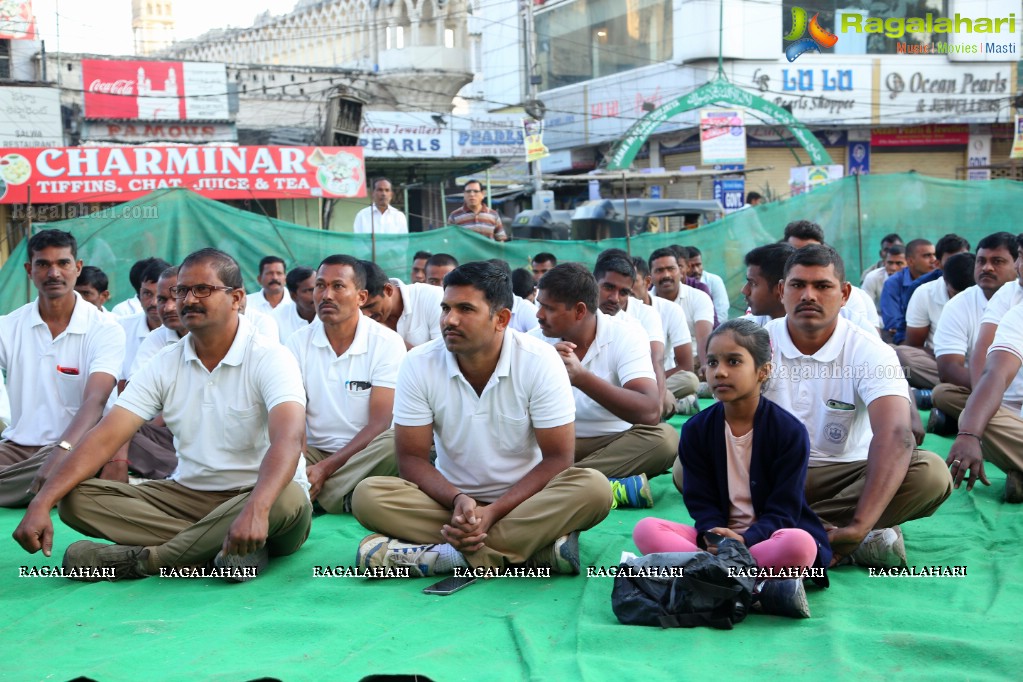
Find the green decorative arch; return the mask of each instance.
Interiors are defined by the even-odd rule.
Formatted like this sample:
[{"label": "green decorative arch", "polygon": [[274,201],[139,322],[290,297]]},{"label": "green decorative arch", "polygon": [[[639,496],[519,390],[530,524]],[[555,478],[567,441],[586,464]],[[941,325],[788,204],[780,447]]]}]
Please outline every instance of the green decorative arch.
[{"label": "green decorative arch", "polygon": [[806,127],[788,111],[760,97],[737,87],[722,79],[718,78],[681,97],[669,102],[650,112],[631,126],[614,146],[606,158],[605,167],[609,170],[623,170],[629,168],[643,144],[661,125],[680,113],[709,105],[731,104],[758,111],[783,124],[807,152],[814,165],[828,165],[834,162],[818,140]]}]

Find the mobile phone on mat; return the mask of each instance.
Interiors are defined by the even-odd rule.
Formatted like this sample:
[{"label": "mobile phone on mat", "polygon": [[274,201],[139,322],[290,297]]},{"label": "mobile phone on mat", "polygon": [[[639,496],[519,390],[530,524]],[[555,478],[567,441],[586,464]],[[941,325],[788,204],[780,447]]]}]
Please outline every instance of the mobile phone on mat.
[{"label": "mobile phone on mat", "polygon": [[462,577],[454,576],[442,580],[423,589],[423,593],[444,596],[452,594],[472,584],[478,580],[474,577]]}]

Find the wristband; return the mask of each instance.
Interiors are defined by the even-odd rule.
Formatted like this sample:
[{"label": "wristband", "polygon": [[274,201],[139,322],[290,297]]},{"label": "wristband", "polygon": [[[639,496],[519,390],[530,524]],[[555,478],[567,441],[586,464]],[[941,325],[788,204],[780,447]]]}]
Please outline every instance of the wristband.
[{"label": "wristband", "polygon": [[455,507],[455,502],[459,496],[467,494],[463,492],[459,492],[454,496],[453,497],[451,503],[451,508],[454,509]]},{"label": "wristband", "polygon": [[978,435],[971,432],[963,431],[959,431],[956,436],[969,436],[975,438],[978,442],[982,443],[982,438]]}]

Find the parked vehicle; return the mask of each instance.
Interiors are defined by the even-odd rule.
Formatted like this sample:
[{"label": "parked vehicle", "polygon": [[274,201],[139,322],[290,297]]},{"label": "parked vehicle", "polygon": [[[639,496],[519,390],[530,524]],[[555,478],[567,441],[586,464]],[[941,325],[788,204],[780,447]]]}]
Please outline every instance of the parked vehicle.
[{"label": "parked vehicle", "polygon": [[[712,200],[641,199],[628,199],[627,216],[630,236],[651,232],[675,232],[702,226],[724,217],[724,209],[720,202]],[[605,199],[587,202],[575,209],[571,219],[571,238],[577,240],[599,240],[609,238],[621,238],[626,236],[626,199]]]},{"label": "parked vehicle", "polygon": [[571,223],[573,210],[546,210],[528,210],[520,212],[513,220],[511,226],[511,234],[514,239],[566,240],[571,238]]}]

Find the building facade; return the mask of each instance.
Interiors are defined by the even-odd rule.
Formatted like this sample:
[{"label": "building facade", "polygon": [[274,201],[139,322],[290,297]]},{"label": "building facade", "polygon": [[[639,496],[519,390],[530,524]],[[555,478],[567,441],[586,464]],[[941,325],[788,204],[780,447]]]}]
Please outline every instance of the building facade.
[{"label": "building facade", "polygon": [[[546,143],[553,155],[543,162],[544,173],[577,172],[599,165],[613,143],[648,113],[716,78],[720,51],[723,75],[731,84],[788,110],[811,129],[844,173],[917,171],[942,178],[1023,177],[1008,160],[1018,83],[1019,42],[1023,21],[1017,1],[924,0],[908,6],[921,13],[920,24],[911,23],[904,2],[833,2],[814,5],[819,24],[840,37],[830,48],[819,45],[789,61],[785,50],[801,38],[799,0],[705,2],[701,0],[550,0],[534,4],[535,58],[532,71],[527,66],[519,13],[514,3],[483,2],[482,13],[494,29],[483,32],[482,77],[472,82],[470,99],[489,110],[502,110],[528,98],[529,76],[538,82],[538,96],[546,108]],[[748,176],[745,188],[773,197],[788,196],[791,167],[810,163],[807,154],[783,127],[755,112],[746,111],[746,167],[774,167]],[[682,113],[657,129],[632,167],[673,170],[701,167],[698,110]],[[660,188],[664,197],[709,198],[710,184],[680,183]],[[958,32],[942,32],[938,19],[955,20],[959,14]],[[579,200],[578,192],[559,192],[559,200]]]}]

